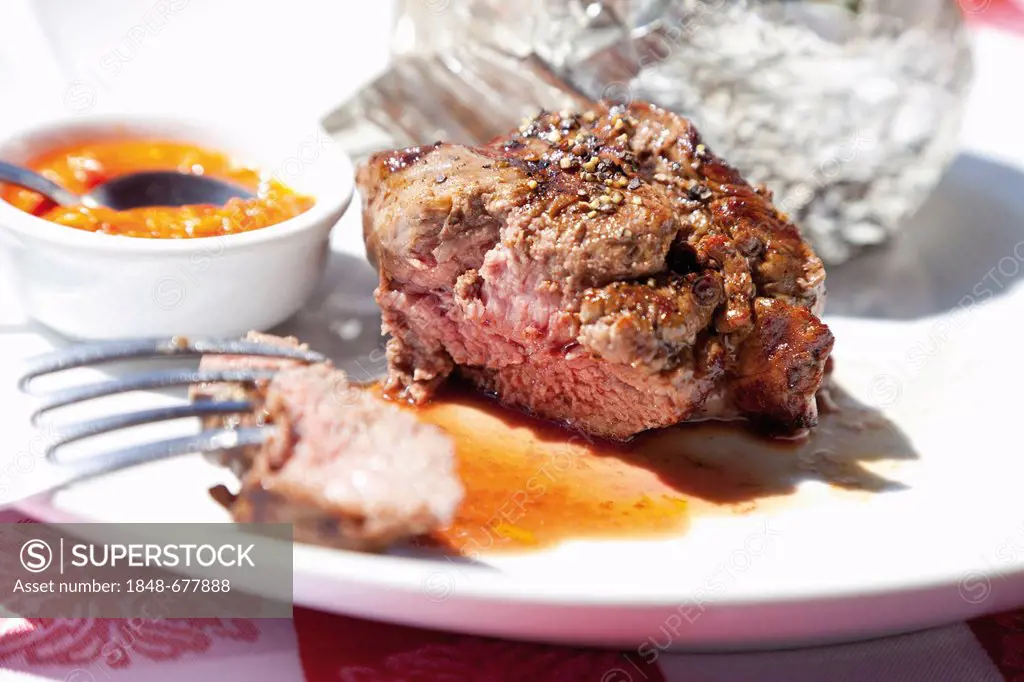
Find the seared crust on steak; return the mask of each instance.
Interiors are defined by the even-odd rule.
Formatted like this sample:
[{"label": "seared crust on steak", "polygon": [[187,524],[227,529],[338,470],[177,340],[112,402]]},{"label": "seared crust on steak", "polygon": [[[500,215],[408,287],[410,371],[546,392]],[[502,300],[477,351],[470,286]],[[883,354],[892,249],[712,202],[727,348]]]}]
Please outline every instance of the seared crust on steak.
[{"label": "seared crust on steak", "polygon": [[388,389],[420,402],[456,368],[504,401],[604,437],[626,438],[643,430],[711,416],[703,406],[710,395],[725,396],[726,408],[788,429],[816,424],[815,394],[834,339],[819,319],[825,298],[823,266],[793,224],[772,205],[767,191],[751,186],[705,146],[689,120],[647,104],[599,105],[584,114],[543,113],[510,135],[479,148],[442,144],[378,154],[360,169],[358,179],[364,200],[364,231],[368,252],[381,276],[376,298],[382,307],[390,367]]}]

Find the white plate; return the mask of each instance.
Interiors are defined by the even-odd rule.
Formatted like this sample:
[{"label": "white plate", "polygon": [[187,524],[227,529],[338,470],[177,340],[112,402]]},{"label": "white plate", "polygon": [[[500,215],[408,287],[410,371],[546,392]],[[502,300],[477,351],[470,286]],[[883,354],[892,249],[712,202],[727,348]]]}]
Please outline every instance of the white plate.
[{"label": "white plate", "polygon": [[[520,555],[485,556],[483,564],[406,555],[370,556],[303,546],[295,548],[294,598],[301,605],[398,622],[496,636],[626,647],[649,661],[661,647],[699,649],[787,647],[889,634],[955,621],[1024,604],[1024,450],[1020,430],[1024,368],[1015,356],[1024,325],[1024,149],[1012,116],[992,98],[1003,92],[1002,80],[987,75],[980,82],[991,98],[979,98],[969,120],[969,151],[959,158],[935,196],[892,247],[830,272],[829,323],[836,335],[837,382],[862,404],[879,406],[890,421],[886,443],[862,452],[864,469],[880,477],[884,491],[843,495],[815,480],[804,480],[779,503],[757,505],[745,514],[696,514],[686,532],[670,539],[582,541]],[[225,475],[196,456],[136,468],[35,500],[25,511],[45,520],[195,521],[227,519],[205,490]],[[359,378],[380,371],[371,275],[361,264],[358,217],[353,210],[335,231],[335,255],[324,291],[286,328],[324,351],[345,356],[344,366]],[[0,496],[41,470],[40,447],[46,442],[28,429],[24,416],[29,407],[13,388],[16,362],[0,365]],[[22,318],[0,280],[0,356],[17,358],[48,349],[60,341]],[[166,402],[176,398],[153,395],[145,399]]]}]

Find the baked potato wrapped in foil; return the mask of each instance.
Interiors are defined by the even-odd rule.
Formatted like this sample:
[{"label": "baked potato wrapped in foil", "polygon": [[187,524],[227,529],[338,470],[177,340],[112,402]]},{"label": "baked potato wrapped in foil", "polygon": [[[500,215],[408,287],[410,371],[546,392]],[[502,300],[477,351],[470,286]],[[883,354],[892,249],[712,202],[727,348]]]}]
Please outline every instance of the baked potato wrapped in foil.
[{"label": "baked potato wrapped in foil", "polygon": [[883,243],[928,196],[954,153],[971,72],[970,51],[956,0],[592,0],[400,0],[392,42],[393,62],[387,71],[326,118],[326,128],[358,157],[380,149],[445,140],[471,144],[482,144],[541,109],[583,108],[588,100],[649,101],[691,118],[713,149],[753,182],[766,184],[774,193],[776,204],[800,225],[826,263],[840,263],[866,246]]}]

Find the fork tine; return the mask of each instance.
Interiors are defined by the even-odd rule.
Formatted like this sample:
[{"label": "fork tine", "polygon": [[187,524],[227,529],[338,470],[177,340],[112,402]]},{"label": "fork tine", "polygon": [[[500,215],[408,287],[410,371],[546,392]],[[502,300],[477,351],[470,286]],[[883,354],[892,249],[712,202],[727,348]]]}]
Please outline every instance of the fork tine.
[{"label": "fork tine", "polygon": [[56,449],[66,444],[119,429],[143,424],[176,419],[252,412],[254,407],[253,403],[242,401],[228,401],[222,402],[202,401],[188,404],[164,407],[110,416],[63,426],[57,429],[57,438],[51,442],[46,449],[46,455],[52,458]]},{"label": "fork tine", "polygon": [[26,393],[32,380],[42,375],[79,367],[131,359],[182,356],[221,355],[243,355],[292,359],[312,363],[324,362],[326,358],[320,353],[293,347],[241,340],[221,339],[190,339],[182,337],[165,337],[104,341],[81,344],[41,355],[26,362],[18,387]]},{"label": "fork tine", "polygon": [[203,453],[261,444],[267,440],[275,431],[275,427],[246,427],[234,429],[220,429],[206,430],[196,434],[132,446],[69,463],[61,462],[58,457],[53,457],[52,461],[72,468],[78,478],[90,477],[142,463],[189,453]]},{"label": "fork tine", "polygon": [[272,370],[259,370],[245,369],[208,371],[190,370],[168,370],[137,374],[122,378],[58,390],[46,396],[42,403],[32,414],[30,418],[33,425],[38,426],[39,418],[48,411],[71,404],[115,394],[133,391],[205,383],[226,382],[252,384],[258,381],[271,379],[276,373]]},{"label": "fork tine", "polygon": [[139,464],[189,453],[203,453],[261,444],[275,433],[275,426],[209,430],[189,436],[135,446],[69,463],[52,464],[48,462],[31,476],[20,482],[16,496],[0,498],[0,509],[8,507],[40,494],[52,491],[72,483]]}]

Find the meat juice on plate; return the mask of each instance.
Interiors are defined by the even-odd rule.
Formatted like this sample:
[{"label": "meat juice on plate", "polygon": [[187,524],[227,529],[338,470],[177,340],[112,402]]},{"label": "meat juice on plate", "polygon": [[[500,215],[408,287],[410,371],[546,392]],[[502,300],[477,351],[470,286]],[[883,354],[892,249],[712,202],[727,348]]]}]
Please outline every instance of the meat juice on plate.
[{"label": "meat juice on plate", "polygon": [[[822,411],[820,425],[801,441],[774,440],[755,433],[741,423],[698,423],[644,433],[626,444],[599,440],[505,407],[479,393],[460,386],[447,388],[429,404],[416,409],[420,419],[441,426],[455,441],[459,473],[466,491],[452,526],[433,533],[427,542],[464,555],[539,548],[570,539],[673,536],[685,533],[689,521],[697,516],[747,513],[787,506],[820,504],[823,497],[854,501],[901,486],[892,476],[892,462],[914,457],[909,445],[896,428],[877,413],[840,394],[834,396],[839,409]],[[821,486],[800,486],[804,481],[817,481]]]}]

